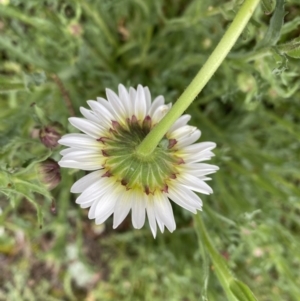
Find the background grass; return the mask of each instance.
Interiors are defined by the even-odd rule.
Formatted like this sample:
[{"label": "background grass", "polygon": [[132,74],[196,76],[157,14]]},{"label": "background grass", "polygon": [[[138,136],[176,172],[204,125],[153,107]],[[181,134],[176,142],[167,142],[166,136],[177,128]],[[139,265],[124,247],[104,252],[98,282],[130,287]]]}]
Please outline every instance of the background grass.
[{"label": "background grass", "polygon": [[[134,87],[139,83],[149,86],[153,96],[163,94],[168,102],[174,102],[203,64],[223,34],[239,7],[239,1],[199,0],[104,0],[98,1],[72,0],[1,0],[0,6],[0,192],[0,300],[85,300],[89,301],[100,300],[225,300],[224,293],[205,254],[200,252],[191,214],[174,205],[177,227],[176,232],[159,234],[155,241],[147,225],[141,230],[133,230],[129,218],[114,232],[111,219],[99,227],[87,218],[87,212],[74,204],[75,196],[69,193],[72,183],[85,174],[79,171],[63,169],[61,183],[50,193],[36,174],[36,165],[48,157],[59,160],[60,146],[49,151],[37,138],[38,127],[57,121],[62,124],[64,133],[73,131],[67,120],[72,113],[80,117],[79,106],[87,106],[86,101],[103,95],[106,87],[116,90],[119,83]],[[215,141],[218,145],[213,163],[221,167],[211,182],[215,194],[204,198],[203,218],[215,245],[237,277],[249,285],[259,300],[300,300],[300,209],[299,174],[300,66],[297,53],[300,17],[300,6],[298,0],[287,1],[284,8],[279,0],[274,14],[266,14],[263,6],[258,7],[253,19],[226,60],[186,113],[193,115],[191,122],[202,130],[202,141]]]}]

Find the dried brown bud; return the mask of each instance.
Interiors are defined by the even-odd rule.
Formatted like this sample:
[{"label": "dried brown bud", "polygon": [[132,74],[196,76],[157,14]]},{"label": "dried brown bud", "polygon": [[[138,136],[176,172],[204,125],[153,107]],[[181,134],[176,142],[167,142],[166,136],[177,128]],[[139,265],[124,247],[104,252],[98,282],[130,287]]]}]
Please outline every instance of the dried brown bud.
[{"label": "dried brown bud", "polygon": [[40,129],[39,133],[39,137],[41,141],[47,148],[51,148],[51,149],[57,146],[58,145],[58,141],[61,137],[62,131],[62,127],[60,123],[56,122],[53,123],[48,125]]},{"label": "dried brown bud", "polygon": [[53,189],[59,184],[61,180],[60,167],[56,161],[50,158],[48,158],[48,159],[38,164],[38,172],[40,181],[46,185],[49,191]]}]

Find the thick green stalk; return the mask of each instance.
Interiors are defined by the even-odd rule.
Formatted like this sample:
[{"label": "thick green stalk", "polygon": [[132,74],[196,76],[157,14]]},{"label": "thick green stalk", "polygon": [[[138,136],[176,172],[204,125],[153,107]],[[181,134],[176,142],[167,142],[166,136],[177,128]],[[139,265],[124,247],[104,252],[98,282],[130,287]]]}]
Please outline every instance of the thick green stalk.
[{"label": "thick green stalk", "polygon": [[247,24],[260,0],[246,0],[241,7],[233,21],[217,46],[206,62],[187,88],[182,94],[168,113],[153,129],[145,138],[138,147],[136,151],[141,157],[145,157],[152,153],[160,141],[168,130],[173,124],[185,111],[204,87],[221,64],[235,43]]}]

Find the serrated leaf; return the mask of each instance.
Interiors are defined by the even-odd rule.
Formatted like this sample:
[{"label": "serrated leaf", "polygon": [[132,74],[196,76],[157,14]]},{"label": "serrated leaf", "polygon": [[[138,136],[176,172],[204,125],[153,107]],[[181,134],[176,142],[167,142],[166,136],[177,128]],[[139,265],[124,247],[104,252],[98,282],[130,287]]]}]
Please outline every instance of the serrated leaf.
[{"label": "serrated leaf", "polygon": [[299,37],[287,43],[276,46],[279,52],[287,55],[293,58],[295,58],[299,59],[300,57],[300,37]]},{"label": "serrated leaf", "polygon": [[273,47],[272,49],[271,47],[271,53],[272,51],[273,58],[278,66],[278,67],[273,70],[272,73],[277,75],[282,73],[286,70],[288,69],[288,59],[285,54],[279,52],[277,48]]},{"label": "serrated leaf", "polygon": [[30,188],[30,187],[27,182],[26,184],[23,183],[17,183],[15,186],[14,191],[24,196],[29,202],[33,204],[36,210],[37,214],[37,219],[39,227],[42,228],[43,226],[43,213],[42,213],[40,205],[36,202],[31,194]]},{"label": "serrated leaf", "polygon": [[14,179],[15,186],[17,191],[18,191],[17,188],[18,187],[21,185],[27,189],[31,192],[35,192],[40,194],[44,196],[45,197],[50,200],[52,199],[51,195],[45,187],[41,185],[24,180],[18,179]]}]

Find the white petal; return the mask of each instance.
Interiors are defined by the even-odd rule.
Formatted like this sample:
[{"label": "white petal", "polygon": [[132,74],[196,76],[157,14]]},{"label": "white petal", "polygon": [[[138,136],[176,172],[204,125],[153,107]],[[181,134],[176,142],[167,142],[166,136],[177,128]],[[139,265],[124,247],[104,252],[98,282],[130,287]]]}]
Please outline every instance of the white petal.
[{"label": "white petal", "polygon": [[[113,193],[115,186],[115,184],[110,183],[106,188],[102,195],[100,195],[92,205],[89,211],[88,215],[89,219],[93,219],[96,218],[96,224],[98,224],[102,222],[106,219],[112,214],[116,200],[116,193]],[[103,221],[101,220],[104,219]]]},{"label": "white petal", "polygon": [[186,198],[181,196],[174,191],[169,191],[168,195],[170,199],[178,205],[187,210],[195,214],[197,213],[196,208],[186,200]]},{"label": "white petal", "polygon": [[205,194],[209,194],[213,193],[213,192],[210,186],[203,181],[196,177],[192,175],[186,174],[176,178],[176,180],[188,188],[201,193]]},{"label": "white petal", "polygon": [[132,202],[133,200],[131,196],[131,193],[127,192],[124,192],[124,194],[120,196],[119,197],[116,202],[115,205],[114,212],[113,227],[114,229],[118,227],[123,221],[128,214],[132,206]]},{"label": "white petal", "polygon": [[103,154],[93,150],[74,150],[74,151],[64,155],[64,157],[60,160],[63,161],[70,161],[85,162],[89,162],[97,164],[99,163],[103,164],[104,162]]},{"label": "white petal", "polygon": [[205,161],[211,159],[211,157],[216,156],[210,151],[206,151],[204,152],[192,154],[182,154],[181,156],[185,163],[192,164],[190,163],[199,162]]},{"label": "white petal", "polygon": [[123,104],[120,100],[116,93],[109,89],[106,89],[106,92],[107,98],[111,106],[114,111],[116,116],[117,116],[117,120],[116,121],[120,122],[124,120],[125,121],[126,112],[124,108]]},{"label": "white petal", "polygon": [[198,143],[191,145],[187,146],[181,149],[180,152],[187,154],[192,153],[199,153],[207,150],[211,150],[215,148],[216,147],[216,143],[210,142],[200,142],[202,143]]},{"label": "white petal", "polygon": [[155,215],[154,206],[153,202],[147,201],[146,205],[146,209],[148,218],[149,225],[154,238],[156,237],[157,229],[156,220]]},{"label": "white petal", "polygon": [[156,215],[156,220],[160,230],[163,234],[164,231],[164,223],[160,220],[159,216]]},{"label": "white petal", "polygon": [[93,138],[97,139],[103,136],[103,128],[100,127],[100,126],[93,122],[82,118],[72,117],[71,116],[68,120],[72,125],[80,130]]},{"label": "white petal", "polygon": [[80,204],[80,207],[84,209],[87,208],[88,208],[93,204],[94,200],[90,200],[92,201],[89,201],[85,203]]},{"label": "white petal", "polygon": [[186,164],[182,165],[182,169],[183,168],[187,170],[197,170],[214,171],[219,170],[219,168],[218,166],[205,163],[195,163],[191,164]]},{"label": "white petal", "polygon": [[197,177],[201,177],[206,175],[214,173],[219,169],[218,166],[207,164],[196,163],[194,164],[183,164],[183,165],[179,167],[180,172],[187,173]]},{"label": "white petal", "polygon": [[64,149],[61,151],[60,152],[61,155],[63,156],[73,152],[76,151],[80,150],[81,149],[73,148],[67,148],[65,149]]},{"label": "white petal", "polygon": [[125,110],[126,110],[127,118],[131,118],[131,117],[133,114],[133,109],[129,94],[126,88],[121,84],[119,84],[118,89],[119,93],[119,97],[122,102],[123,102]]},{"label": "white petal", "polygon": [[97,124],[99,124],[99,117],[95,114],[96,113],[83,107],[80,107],[80,111],[83,116],[87,119],[92,121]]},{"label": "white petal", "polygon": [[167,105],[163,105],[159,107],[158,107],[154,113],[152,117],[152,123],[155,124],[159,122],[166,114],[169,110],[171,108]]},{"label": "white petal", "polygon": [[60,160],[58,163],[61,167],[79,169],[88,171],[91,170],[95,170],[103,168],[101,162],[96,163],[94,162],[80,162],[69,160]]},{"label": "white petal", "polygon": [[98,204],[101,200],[101,197],[99,198],[93,202],[90,208],[88,213],[88,217],[89,219],[93,219],[95,218],[95,214],[96,208]]},{"label": "white petal", "polygon": [[104,223],[113,213],[114,208],[112,207],[110,207],[108,211],[104,211],[106,212],[104,213],[99,217],[96,218],[95,223],[98,225]]},{"label": "white petal", "polygon": [[100,224],[104,222],[114,211],[115,204],[118,196],[115,193],[111,195],[109,194],[102,198],[100,202],[98,202],[98,203],[95,210],[96,224]]},{"label": "white petal", "polygon": [[[112,110],[109,104],[106,100],[102,100],[98,102],[96,101],[91,101],[91,100],[87,102],[90,107],[95,113],[99,117],[99,121],[103,126],[103,127],[107,128],[111,127],[111,121],[114,120],[115,120],[115,116],[111,113],[111,109]],[[105,107],[103,104],[100,103],[105,103]],[[109,108],[109,109],[107,108],[108,106]]]},{"label": "white petal", "polygon": [[142,120],[145,118],[147,110],[147,107],[146,100],[143,87],[140,85],[138,85],[135,101],[135,116],[139,119],[137,120]]},{"label": "white petal", "polygon": [[85,189],[80,196],[76,199],[76,203],[79,204],[85,203],[91,200],[99,199],[100,198],[112,187],[113,183],[112,181],[107,178],[103,178],[101,177],[100,179],[96,181]]},{"label": "white petal", "polygon": [[64,156],[64,158],[66,158],[71,155],[74,154],[78,154],[76,153],[83,154],[87,154],[85,155],[94,154],[99,154],[99,149],[96,150],[92,149],[88,149],[72,148],[68,148],[61,151],[60,154]]},{"label": "white petal", "polygon": [[71,147],[83,149],[90,149],[99,150],[100,148],[101,142],[99,142],[92,138],[84,134],[66,134],[59,140],[58,141],[59,144]]},{"label": "white petal", "polygon": [[177,119],[177,120],[171,127],[168,131],[168,134],[171,135],[172,135],[174,131],[186,125],[187,123],[191,118],[191,116],[189,115],[182,115],[181,117]]},{"label": "white petal", "polygon": [[87,175],[76,181],[72,186],[70,191],[73,193],[79,193],[83,192],[86,188],[93,184],[98,180],[101,178],[104,173],[104,170],[98,170]]},{"label": "white petal", "polygon": [[163,96],[160,96],[156,97],[151,105],[150,109],[149,110],[147,116],[148,114],[151,118],[152,117],[154,113],[158,108],[159,107],[163,105],[164,105],[164,98]]},{"label": "white petal", "polygon": [[185,125],[172,132],[172,135],[171,133],[170,138],[173,138],[178,140],[186,137],[187,136],[191,136],[196,130],[197,132],[197,128],[193,126]]},{"label": "white petal", "polygon": [[142,228],[145,222],[145,210],[146,204],[145,195],[146,194],[142,193],[133,192],[132,195],[133,199],[132,210],[132,223],[134,227],[134,228],[138,229]]},{"label": "white petal", "polygon": [[129,90],[129,94],[132,105],[133,111],[134,114],[134,106],[136,95],[136,90],[134,88],[130,87]]},{"label": "white petal", "polygon": [[156,216],[158,216],[160,220],[164,223],[170,232],[173,232],[176,228],[173,212],[171,205],[167,197],[160,193],[158,193],[154,196],[156,196],[154,203],[154,207]]},{"label": "white petal", "polygon": [[[106,99],[99,97],[97,97],[97,101],[102,108],[101,110],[97,110],[97,113],[104,115],[106,115],[106,119],[109,119],[111,122],[112,120],[116,121],[118,120],[118,116],[113,109],[112,105]],[[95,106],[96,108],[96,105]]]},{"label": "white petal", "polygon": [[191,134],[179,140],[177,140],[176,147],[177,149],[181,149],[181,148],[191,144],[198,140],[200,138],[201,134],[201,132],[197,129]]},{"label": "white petal", "polygon": [[150,108],[151,104],[151,95],[150,91],[148,87],[144,87],[144,90],[146,102],[146,112],[148,112]]},{"label": "white petal", "polygon": [[177,183],[176,183],[172,185],[171,184],[169,185],[168,196],[172,201],[176,203],[180,206],[194,213],[196,213],[196,209],[201,210],[202,206],[202,202],[200,198],[193,192],[189,189],[184,186]]}]

